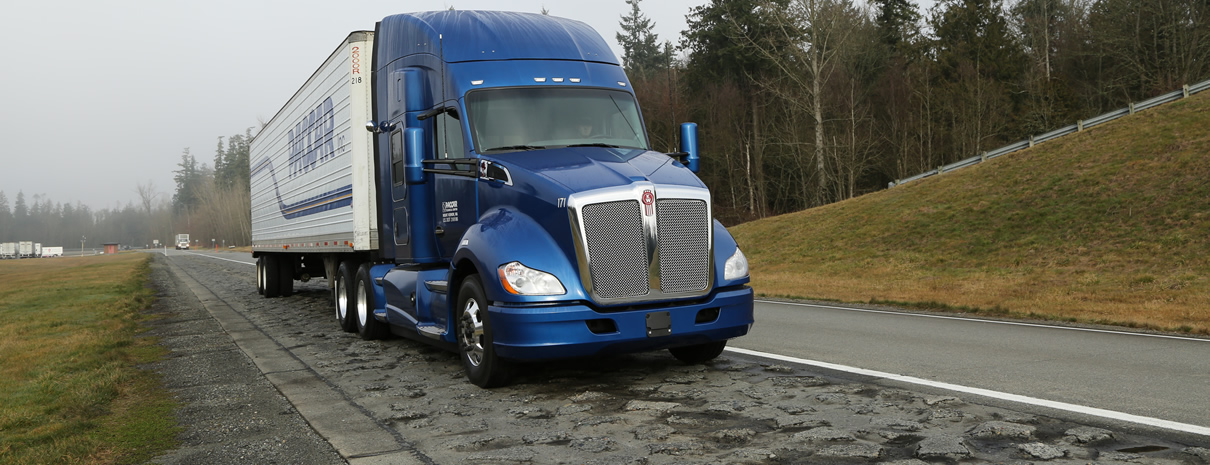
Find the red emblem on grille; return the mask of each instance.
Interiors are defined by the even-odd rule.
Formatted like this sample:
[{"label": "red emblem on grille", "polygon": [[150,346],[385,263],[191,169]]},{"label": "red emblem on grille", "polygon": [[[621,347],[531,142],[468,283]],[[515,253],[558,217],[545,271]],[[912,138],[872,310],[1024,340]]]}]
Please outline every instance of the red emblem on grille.
[{"label": "red emblem on grille", "polygon": [[654,210],[653,206],[654,202],[654,193],[650,190],[644,190],[642,197],[642,203],[644,204],[645,214],[647,216],[651,216],[654,214]]}]

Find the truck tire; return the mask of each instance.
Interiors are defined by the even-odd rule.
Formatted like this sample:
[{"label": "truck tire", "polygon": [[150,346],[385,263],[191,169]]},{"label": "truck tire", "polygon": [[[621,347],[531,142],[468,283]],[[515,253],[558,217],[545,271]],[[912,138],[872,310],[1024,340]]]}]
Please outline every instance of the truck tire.
[{"label": "truck tire", "polygon": [[340,263],[336,273],[335,280],[334,298],[337,322],[344,332],[358,332],[357,316],[356,293],[350,290],[350,286],[356,287],[356,277],[355,272],[357,268],[355,262],[345,261]]},{"label": "truck tire", "polygon": [[726,346],[727,340],[713,342],[688,346],[670,348],[669,351],[675,358],[686,364],[700,364],[712,360],[720,355]]},{"label": "truck tire", "polygon": [[389,334],[389,329],[386,324],[374,318],[373,312],[376,307],[374,300],[373,283],[370,274],[370,268],[368,264],[364,264],[359,267],[356,277],[356,288],[354,308],[356,309],[356,329],[363,340],[385,339]]},{"label": "truck tire", "polygon": [[273,298],[281,295],[280,290],[279,268],[278,257],[275,255],[264,255],[260,258],[264,261],[263,268],[263,278],[264,280],[263,293],[264,298]]},{"label": "truck tire", "polygon": [[509,363],[496,355],[494,348],[493,330],[489,316],[488,302],[479,277],[473,275],[466,278],[462,283],[457,297],[456,318],[459,351],[468,379],[474,384],[482,388],[492,388],[507,385],[512,371]]},{"label": "truck tire", "polygon": [[278,292],[283,297],[289,297],[293,295],[294,273],[294,258],[288,255],[278,256]]},{"label": "truck tire", "polygon": [[263,255],[258,257],[256,263],[256,278],[257,282],[256,285],[258,294],[263,295],[265,291],[265,268],[264,270],[265,262],[265,256]]}]

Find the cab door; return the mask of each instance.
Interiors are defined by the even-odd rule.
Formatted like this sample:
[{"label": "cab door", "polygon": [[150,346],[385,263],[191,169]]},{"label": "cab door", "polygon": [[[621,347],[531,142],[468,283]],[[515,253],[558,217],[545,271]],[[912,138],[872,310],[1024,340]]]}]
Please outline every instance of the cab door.
[{"label": "cab door", "polygon": [[[435,233],[440,256],[444,259],[451,259],[467,229],[478,221],[477,188],[477,177],[434,173],[432,178],[434,183]],[[457,100],[450,100],[441,104],[446,110],[434,116],[433,152],[437,161],[446,160],[465,159],[471,156],[466,147],[463,128]]]}]

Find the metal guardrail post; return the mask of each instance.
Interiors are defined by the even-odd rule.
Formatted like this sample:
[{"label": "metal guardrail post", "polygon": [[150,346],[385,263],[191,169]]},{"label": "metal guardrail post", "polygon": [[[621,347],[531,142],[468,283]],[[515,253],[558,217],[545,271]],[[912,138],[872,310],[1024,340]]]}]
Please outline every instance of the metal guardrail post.
[{"label": "metal guardrail post", "polygon": [[981,162],[986,162],[987,160],[987,151],[983,151],[980,156]]},{"label": "metal guardrail post", "polygon": [[1029,144],[1028,146],[1032,148],[1035,144],[1035,137],[1034,135],[1030,135],[1029,138]]},{"label": "metal guardrail post", "polygon": [[1082,132],[1084,129],[1084,120],[1078,120],[1077,123],[1077,132]]},{"label": "metal guardrail post", "polygon": [[1189,85],[1185,84],[1182,89],[1183,91],[1183,98],[1188,98],[1190,94],[1189,89]]},{"label": "metal guardrail post", "polygon": [[1130,102],[1128,107],[1129,109],[1128,115],[1129,114],[1134,114],[1135,112],[1135,104],[1134,102]]}]

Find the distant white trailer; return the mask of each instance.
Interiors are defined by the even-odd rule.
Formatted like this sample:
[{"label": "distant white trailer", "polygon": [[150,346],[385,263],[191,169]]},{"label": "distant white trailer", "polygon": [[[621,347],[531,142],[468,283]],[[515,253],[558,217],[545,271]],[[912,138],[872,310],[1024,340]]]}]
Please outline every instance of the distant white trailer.
[{"label": "distant white trailer", "polygon": [[0,259],[13,259],[18,258],[17,251],[18,247],[16,242],[8,242],[4,243],[0,243]]},{"label": "distant white trailer", "polygon": [[41,257],[45,258],[54,257],[61,257],[63,253],[63,247],[58,246],[56,247],[42,247],[41,252]]},{"label": "distant white trailer", "polygon": [[34,247],[34,242],[30,241],[18,241],[18,258],[31,258],[36,257]]}]

